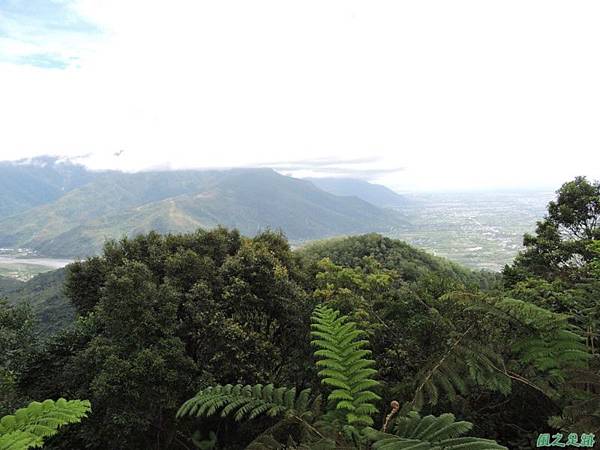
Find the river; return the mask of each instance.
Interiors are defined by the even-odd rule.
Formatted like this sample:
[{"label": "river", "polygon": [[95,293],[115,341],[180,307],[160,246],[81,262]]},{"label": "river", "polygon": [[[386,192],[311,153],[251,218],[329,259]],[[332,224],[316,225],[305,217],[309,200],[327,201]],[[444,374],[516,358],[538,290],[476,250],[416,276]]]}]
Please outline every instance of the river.
[{"label": "river", "polygon": [[25,258],[9,256],[0,256],[0,265],[27,265],[47,267],[51,269],[58,269],[64,267],[74,261],[72,260],[64,259],[60,259],[37,257],[25,257]]}]

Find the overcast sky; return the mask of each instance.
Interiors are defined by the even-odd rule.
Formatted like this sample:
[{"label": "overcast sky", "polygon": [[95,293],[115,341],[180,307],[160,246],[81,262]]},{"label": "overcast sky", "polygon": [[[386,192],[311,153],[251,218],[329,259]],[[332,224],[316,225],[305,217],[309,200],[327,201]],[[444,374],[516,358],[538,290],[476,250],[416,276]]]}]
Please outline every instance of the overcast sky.
[{"label": "overcast sky", "polygon": [[383,182],[399,190],[425,190],[510,187],[555,187],[577,174],[600,177],[600,1],[586,1],[348,1],[275,1],[31,0],[0,0],[0,159],[14,159],[43,154],[90,155],[80,160],[95,168],[147,169],[156,168],[254,166],[269,165],[294,175],[352,175]]}]

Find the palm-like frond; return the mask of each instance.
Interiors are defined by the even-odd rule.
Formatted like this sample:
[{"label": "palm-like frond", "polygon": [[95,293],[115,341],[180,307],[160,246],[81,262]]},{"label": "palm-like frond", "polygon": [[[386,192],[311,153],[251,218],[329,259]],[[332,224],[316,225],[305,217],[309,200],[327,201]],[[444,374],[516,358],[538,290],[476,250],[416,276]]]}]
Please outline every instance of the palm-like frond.
[{"label": "palm-like frond", "polygon": [[576,332],[577,328],[568,323],[568,316],[556,313],[524,301],[508,298],[481,298],[472,301],[469,309],[483,311],[494,315],[517,327],[522,332],[515,336],[514,350],[518,353],[522,360],[539,370],[551,374],[556,381],[562,381],[564,377],[564,371],[569,369],[586,367],[590,357],[585,346],[584,339]]},{"label": "palm-like frond", "polygon": [[472,429],[472,423],[464,421],[456,421],[454,415],[447,413],[437,417],[432,415],[422,417],[416,412],[412,411],[407,416],[396,419],[392,434],[381,432],[371,429],[367,430],[367,436],[373,443],[372,449],[391,450],[409,449],[414,450],[448,450],[452,449],[471,450],[498,450],[506,448],[491,440],[474,437],[460,437]]},{"label": "palm-like frond", "polygon": [[568,372],[568,383],[575,390],[570,393],[573,398],[572,403],[564,408],[561,416],[550,417],[549,424],[556,428],[571,432],[586,433],[600,433],[600,374],[590,370],[583,370],[579,369]]},{"label": "palm-like frond", "polygon": [[416,390],[413,400],[413,407],[419,410],[425,402],[436,405],[441,394],[452,400],[458,395],[463,395],[467,393],[470,385],[474,384],[506,394],[511,391],[511,380],[501,371],[505,364],[501,357],[488,347],[467,338],[465,333],[457,339],[446,352],[435,358],[418,373],[415,379]]},{"label": "palm-like frond", "polygon": [[230,415],[237,421],[253,419],[260,415],[265,414],[273,417],[284,414],[291,414],[300,416],[310,411],[311,404],[310,389],[306,389],[297,394],[295,388],[275,387],[271,384],[264,386],[260,384],[254,385],[233,385],[229,384],[212,386],[200,391],[193,397],[185,402],[178,411],[177,417],[189,416],[206,417],[213,415],[219,412],[223,418]]},{"label": "palm-like frond", "polygon": [[33,402],[26,407],[16,411],[14,415],[5,416],[0,421],[0,450],[18,450],[42,446],[44,438],[57,434],[59,428],[65,425],[79,422],[83,418],[87,416],[91,409],[90,401],[84,400],[74,400],[68,401],[62,398],[56,401],[48,400],[41,402]]},{"label": "palm-like frond", "polygon": [[[323,434],[323,430],[319,429],[318,430],[307,422],[299,422],[293,418],[284,418],[276,423],[276,424],[261,434],[246,447],[246,450],[336,450],[336,440]],[[290,426],[295,426],[294,438],[289,434]]]},{"label": "palm-like frond", "polygon": [[378,372],[372,367],[376,362],[367,358],[372,352],[364,347],[370,343],[362,338],[365,333],[357,328],[356,323],[350,321],[338,312],[320,304],[315,310],[312,319],[312,344],[318,348],[314,355],[319,359],[316,364],[320,368],[319,375],[322,379],[322,383],[334,389],[328,396],[328,401],[335,403],[335,409],[344,413],[346,423],[359,429],[373,424],[372,415],[378,411],[373,403],[381,398],[372,391],[380,384],[371,377]]}]

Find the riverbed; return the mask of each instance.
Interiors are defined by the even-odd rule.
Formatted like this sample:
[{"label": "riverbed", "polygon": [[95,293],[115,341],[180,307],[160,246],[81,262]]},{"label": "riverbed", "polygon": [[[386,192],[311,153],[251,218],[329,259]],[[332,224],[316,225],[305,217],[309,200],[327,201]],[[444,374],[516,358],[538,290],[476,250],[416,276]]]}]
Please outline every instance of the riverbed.
[{"label": "riverbed", "polygon": [[31,256],[18,256],[0,255],[0,276],[12,278],[22,281],[27,281],[38,274],[62,268],[74,261],[67,259],[48,258]]}]

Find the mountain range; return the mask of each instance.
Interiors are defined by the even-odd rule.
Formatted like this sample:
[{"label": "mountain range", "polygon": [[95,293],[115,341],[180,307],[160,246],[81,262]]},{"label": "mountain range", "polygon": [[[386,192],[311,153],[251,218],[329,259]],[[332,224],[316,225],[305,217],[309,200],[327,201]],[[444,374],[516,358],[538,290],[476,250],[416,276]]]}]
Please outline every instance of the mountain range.
[{"label": "mountain range", "polygon": [[28,248],[43,256],[64,257],[84,257],[99,252],[106,239],[133,235],[154,230],[161,232],[188,232],[200,227],[211,228],[221,225],[238,228],[243,235],[253,235],[264,229],[281,229],[291,241],[298,242],[334,236],[373,232],[389,232],[403,225],[403,218],[398,212],[382,207],[402,205],[403,198],[384,187],[358,180],[338,179],[315,180],[299,179],[283,175],[271,169],[189,170],[125,173],[118,171],[91,171],[80,165],[48,156],[21,161],[0,163],[0,248]]},{"label": "mountain range", "polygon": [[407,205],[407,199],[385,186],[372,183],[364,180],[351,178],[327,177],[321,178],[303,178],[310,181],[316,186],[321,189],[336,195],[345,196],[355,196],[380,207],[401,207]]}]

